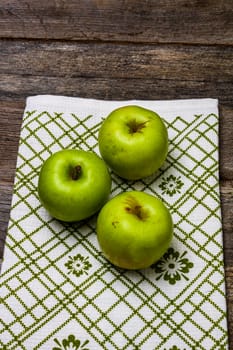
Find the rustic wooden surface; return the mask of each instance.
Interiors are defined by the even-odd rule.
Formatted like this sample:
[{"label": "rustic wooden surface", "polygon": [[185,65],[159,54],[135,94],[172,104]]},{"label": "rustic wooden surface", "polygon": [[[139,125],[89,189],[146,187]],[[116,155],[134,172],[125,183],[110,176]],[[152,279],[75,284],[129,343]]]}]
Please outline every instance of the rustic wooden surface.
[{"label": "rustic wooden surface", "polygon": [[106,99],[170,99],[211,97],[219,99],[220,117],[220,183],[224,239],[224,249],[230,349],[233,349],[233,118],[233,0],[227,0],[127,0],[84,0],[80,1],[70,0],[28,0],[1,0],[0,5],[0,258],[2,258],[9,216],[17,153],[20,129],[26,96],[38,94],[55,94]]}]

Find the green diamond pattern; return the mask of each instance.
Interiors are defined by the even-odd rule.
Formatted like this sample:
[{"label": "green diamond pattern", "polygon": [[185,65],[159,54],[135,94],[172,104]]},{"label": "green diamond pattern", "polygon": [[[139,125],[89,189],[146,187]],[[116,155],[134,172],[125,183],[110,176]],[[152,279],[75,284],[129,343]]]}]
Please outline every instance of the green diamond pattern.
[{"label": "green diamond pattern", "polygon": [[218,116],[213,113],[205,113],[186,118],[185,113],[165,118],[170,140],[169,154],[163,167],[154,175],[143,180],[126,182],[112,173],[112,196],[127,190],[145,191],[162,198],[171,211],[175,224],[173,241],[169,251],[156,266],[140,271],[126,271],[115,268],[106,261],[98,247],[95,230],[96,216],[81,223],[67,224],[59,222],[50,217],[38,201],[37,186],[39,170],[44,161],[54,152],[64,148],[80,148],[98,153],[97,135],[102,121],[102,115],[87,115],[82,117],[74,113],[38,109],[25,111],[22,127],[9,226],[0,285],[1,304],[0,309],[0,349],[18,350],[54,349],[58,350],[73,349],[133,349],[147,350],[184,349],[217,350],[227,349],[226,311],[218,171]]}]

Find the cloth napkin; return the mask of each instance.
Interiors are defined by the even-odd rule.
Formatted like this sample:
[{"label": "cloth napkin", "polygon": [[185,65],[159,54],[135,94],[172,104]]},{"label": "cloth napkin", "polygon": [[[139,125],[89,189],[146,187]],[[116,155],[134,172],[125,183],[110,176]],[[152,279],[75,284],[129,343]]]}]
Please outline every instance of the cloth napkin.
[{"label": "cloth napkin", "polygon": [[[218,350],[228,349],[225,290],[219,184],[218,141],[218,101],[214,99],[175,100],[169,101],[111,101],[44,95],[28,97],[23,118],[9,225],[0,282],[0,349],[15,350],[95,350],[99,349],[180,350]],[[37,191],[38,174],[43,163],[52,153],[65,148],[75,148],[94,151],[99,154],[97,136],[102,120],[115,108],[130,104],[139,105],[157,112],[163,119],[168,129],[169,139],[169,152],[166,162],[156,174],[139,181],[126,181],[111,173],[113,179],[111,198],[122,191],[137,190],[153,194],[161,198],[171,211],[174,223],[174,238],[171,245],[162,258],[148,269],[136,271],[121,270],[111,265],[103,256],[99,248],[96,236],[96,216],[82,222],[73,224],[62,223],[50,217],[39,201]]]}]

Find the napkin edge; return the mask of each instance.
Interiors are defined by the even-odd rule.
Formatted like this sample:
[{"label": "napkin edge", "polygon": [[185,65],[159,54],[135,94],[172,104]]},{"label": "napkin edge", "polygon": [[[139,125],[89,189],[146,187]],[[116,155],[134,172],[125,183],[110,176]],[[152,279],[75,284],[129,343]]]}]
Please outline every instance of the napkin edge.
[{"label": "napkin edge", "polygon": [[38,107],[39,104],[41,109],[42,108],[54,107],[59,108],[65,108],[69,106],[75,107],[77,105],[79,106],[88,102],[91,103],[95,103],[97,108],[102,104],[107,104],[111,105],[114,104],[116,108],[124,105],[131,104],[138,104],[143,105],[152,104],[156,107],[159,106],[160,110],[166,110],[170,109],[173,111],[178,111],[186,109],[200,109],[200,105],[205,106],[205,108],[212,108],[218,110],[218,102],[219,102],[217,98],[201,98],[179,99],[156,100],[130,99],[114,100],[100,99],[80,97],[76,97],[61,95],[57,95],[46,94],[42,95],[38,95],[28,96],[26,99],[26,109],[33,109],[33,107]]}]

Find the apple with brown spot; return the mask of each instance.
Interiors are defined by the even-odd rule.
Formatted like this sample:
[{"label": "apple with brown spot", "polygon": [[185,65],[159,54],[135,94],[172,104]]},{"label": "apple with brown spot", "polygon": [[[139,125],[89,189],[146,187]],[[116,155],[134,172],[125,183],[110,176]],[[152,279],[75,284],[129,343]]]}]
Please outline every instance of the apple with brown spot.
[{"label": "apple with brown spot", "polygon": [[148,193],[137,191],[128,191],[120,194],[113,198],[105,204],[98,215],[97,224],[97,236],[100,247],[104,255],[112,264],[125,269],[143,269],[148,267],[160,259],[169,247],[173,236],[173,222],[170,212],[163,202],[158,198]]}]

